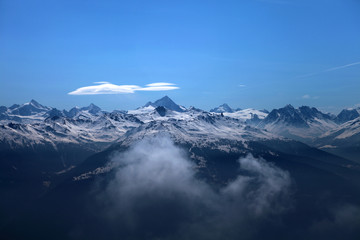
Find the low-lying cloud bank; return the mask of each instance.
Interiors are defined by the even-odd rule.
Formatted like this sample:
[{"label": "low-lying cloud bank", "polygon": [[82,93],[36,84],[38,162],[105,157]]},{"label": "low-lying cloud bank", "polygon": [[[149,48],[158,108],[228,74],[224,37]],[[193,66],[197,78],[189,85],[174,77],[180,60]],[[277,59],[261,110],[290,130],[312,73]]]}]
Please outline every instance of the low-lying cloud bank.
[{"label": "low-lying cloud bank", "polygon": [[99,198],[100,202],[105,206],[105,218],[111,229],[116,229],[116,236],[131,236],[135,239],[231,239],[239,238],[244,239],[251,238],[259,232],[264,224],[276,222],[277,216],[286,210],[289,205],[288,191],[291,184],[290,177],[288,173],[261,158],[257,159],[250,155],[239,159],[239,176],[220,189],[215,189],[204,181],[196,178],[196,169],[194,163],[187,159],[186,154],[172,143],[168,138],[152,138],[138,143],[128,151],[114,157],[113,162],[117,167],[115,175]]},{"label": "low-lying cloud bank", "polygon": [[97,85],[82,87],[68,93],[70,95],[87,95],[110,94],[122,94],[133,93],[136,91],[164,91],[180,89],[175,84],[162,82],[148,84],[144,87],[141,87],[137,85],[118,85],[107,82],[95,82]]}]

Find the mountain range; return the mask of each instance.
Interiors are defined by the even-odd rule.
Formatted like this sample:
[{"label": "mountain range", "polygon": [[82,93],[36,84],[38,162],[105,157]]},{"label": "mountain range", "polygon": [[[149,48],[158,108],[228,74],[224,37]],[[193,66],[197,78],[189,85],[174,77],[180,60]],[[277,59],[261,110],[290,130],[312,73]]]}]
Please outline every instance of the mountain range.
[{"label": "mountain range", "polygon": [[[348,123],[360,118],[359,109],[344,109],[337,116],[321,112],[313,107],[303,106],[296,109],[290,105],[270,111],[251,109],[232,109],[226,103],[209,111],[209,112],[192,107],[188,109],[172,101],[169,97],[165,96],[153,103],[149,102],[136,110],[105,112],[92,103],[87,107],[74,107],[68,111],[44,106],[34,100],[24,104],[15,104],[10,107],[0,106],[0,124],[1,128],[0,149],[37,146],[43,144],[49,144],[55,148],[57,144],[80,144],[88,145],[100,143],[103,149],[115,142],[129,130],[135,129],[151,122],[181,125],[196,124],[191,128],[183,126],[185,132],[198,132],[198,134],[213,134],[215,138],[223,138],[226,134],[230,139],[236,132],[239,140],[243,136],[258,136],[254,133],[246,133],[243,129],[259,133],[262,137],[285,138],[302,141],[312,146],[323,147],[330,144],[333,148],[337,146],[323,141],[323,146],[319,146],[317,139],[328,139],[334,132],[351,131],[347,136],[357,135],[357,129]],[[203,127],[207,123],[211,127]],[[216,130],[211,130],[216,124]]]},{"label": "mountain range", "polygon": [[[303,106],[298,108],[288,105],[271,111],[251,109],[234,109],[225,104],[207,111],[193,107],[185,108],[166,96],[158,100],[150,102],[135,110],[106,112],[92,103],[87,107],[75,107],[67,111],[45,106],[33,100],[28,103],[0,107],[0,194],[7,197],[0,199],[0,209],[3,214],[0,219],[0,235],[7,239],[22,239],[29,236],[38,239],[40,226],[46,226],[47,231],[43,231],[40,238],[77,239],[99,238],[101,234],[112,232],[108,239],[114,239],[127,234],[130,228],[124,232],[103,223],[96,212],[92,213],[87,210],[101,208],[98,202],[99,196],[93,193],[109,188],[109,184],[124,163],[114,162],[114,156],[126,157],[128,152],[148,138],[152,141],[154,151],[167,151],[160,139],[169,139],[177,147],[181,149],[181,153],[192,161],[197,176],[219,192],[225,191],[224,187],[241,173],[249,180],[254,173],[238,167],[239,159],[249,156],[266,160],[271,167],[266,172],[282,176],[291,176],[292,195],[294,199],[292,209],[283,217],[288,220],[285,228],[279,222],[258,226],[263,230],[259,234],[260,240],[276,229],[281,229],[283,235],[275,234],[274,239],[292,237],[294,232],[303,233],[293,239],[313,238],[307,224],[332,215],[331,207],[341,204],[360,205],[360,145],[360,109],[346,109],[335,115],[324,113],[313,107]],[[161,238],[169,233],[146,216],[137,238],[148,238],[147,226],[155,227],[154,238]],[[162,213],[174,208],[168,202],[163,206],[159,206]],[[170,220],[165,217],[166,221],[161,221],[161,226],[173,227]],[[80,231],[81,237],[69,237],[69,232],[76,235]],[[274,173],[275,165],[284,171]],[[156,215],[144,205],[145,210]],[[57,222],[50,221],[55,215]],[[271,186],[278,184],[269,180]],[[144,157],[151,152],[144,152]],[[250,189],[259,185],[255,183]],[[140,174],[151,174],[146,171]],[[138,179],[143,177],[135,174]],[[260,169],[261,165],[254,165]]]}]

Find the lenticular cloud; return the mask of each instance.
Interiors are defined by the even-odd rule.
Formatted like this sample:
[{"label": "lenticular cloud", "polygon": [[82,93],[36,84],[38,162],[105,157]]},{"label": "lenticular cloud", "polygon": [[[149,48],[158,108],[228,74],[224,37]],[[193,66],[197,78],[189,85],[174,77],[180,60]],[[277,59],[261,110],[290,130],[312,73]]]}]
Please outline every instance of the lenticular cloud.
[{"label": "lenticular cloud", "polygon": [[162,91],[175,90],[180,88],[174,85],[176,84],[161,82],[148,84],[144,87],[141,87],[137,85],[118,85],[107,82],[95,82],[97,85],[82,87],[75,90],[67,94],[72,95],[87,95],[110,94],[124,94],[133,93],[136,91]]}]

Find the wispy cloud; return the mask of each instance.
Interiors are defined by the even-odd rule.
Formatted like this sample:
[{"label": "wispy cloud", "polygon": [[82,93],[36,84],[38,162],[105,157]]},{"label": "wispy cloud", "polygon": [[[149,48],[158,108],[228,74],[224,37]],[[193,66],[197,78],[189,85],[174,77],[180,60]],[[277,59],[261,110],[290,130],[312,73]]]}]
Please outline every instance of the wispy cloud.
[{"label": "wispy cloud", "polygon": [[238,87],[245,87],[247,85],[242,84],[238,84]]},{"label": "wispy cloud", "polygon": [[360,65],[360,62],[357,62],[349,64],[336,67],[332,68],[331,68],[324,70],[324,72],[328,72],[337,70],[346,68],[357,65]]},{"label": "wispy cloud", "polygon": [[304,78],[309,77],[323,73],[330,72],[338,70],[343,69],[354,66],[359,65],[360,65],[360,62],[356,62],[348,64],[335,67],[326,69],[321,71],[307,74],[303,75],[297,76],[297,78]]},{"label": "wispy cloud", "polygon": [[301,98],[304,99],[317,99],[320,97],[316,96],[312,96],[308,94],[303,95]]},{"label": "wispy cloud", "polygon": [[124,94],[133,93],[136,91],[165,91],[179,89],[175,84],[162,82],[154,83],[147,84],[145,87],[141,87],[137,85],[118,85],[107,82],[95,82],[96,85],[88,86],[79,88],[73,91],[68,93],[70,95],[88,95],[111,94]]}]

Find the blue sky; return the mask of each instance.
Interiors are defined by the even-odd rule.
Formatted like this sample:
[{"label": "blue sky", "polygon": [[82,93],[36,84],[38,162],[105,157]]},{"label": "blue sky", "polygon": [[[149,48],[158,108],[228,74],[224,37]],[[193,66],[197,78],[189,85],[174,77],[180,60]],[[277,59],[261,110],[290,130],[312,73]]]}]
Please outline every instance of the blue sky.
[{"label": "blue sky", "polygon": [[[180,104],[187,106],[193,105],[207,110],[225,102],[233,107],[270,109],[281,107],[289,103],[295,106],[308,105],[318,107],[325,111],[338,112],[341,108],[354,106],[360,103],[360,2],[356,0],[306,0],[180,1],[83,1],[72,0],[52,1],[0,0],[0,105],[10,105],[35,99],[41,103],[62,109],[94,103],[106,110],[134,108],[167,95]],[[102,85],[94,82],[106,82],[113,85],[133,85],[135,90],[126,93],[82,95],[69,93],[84,87]],[[165,83],[165,88],[154,91],[147,84]],[[174,86],[172,90],[163,91],[167,86]]]}]

